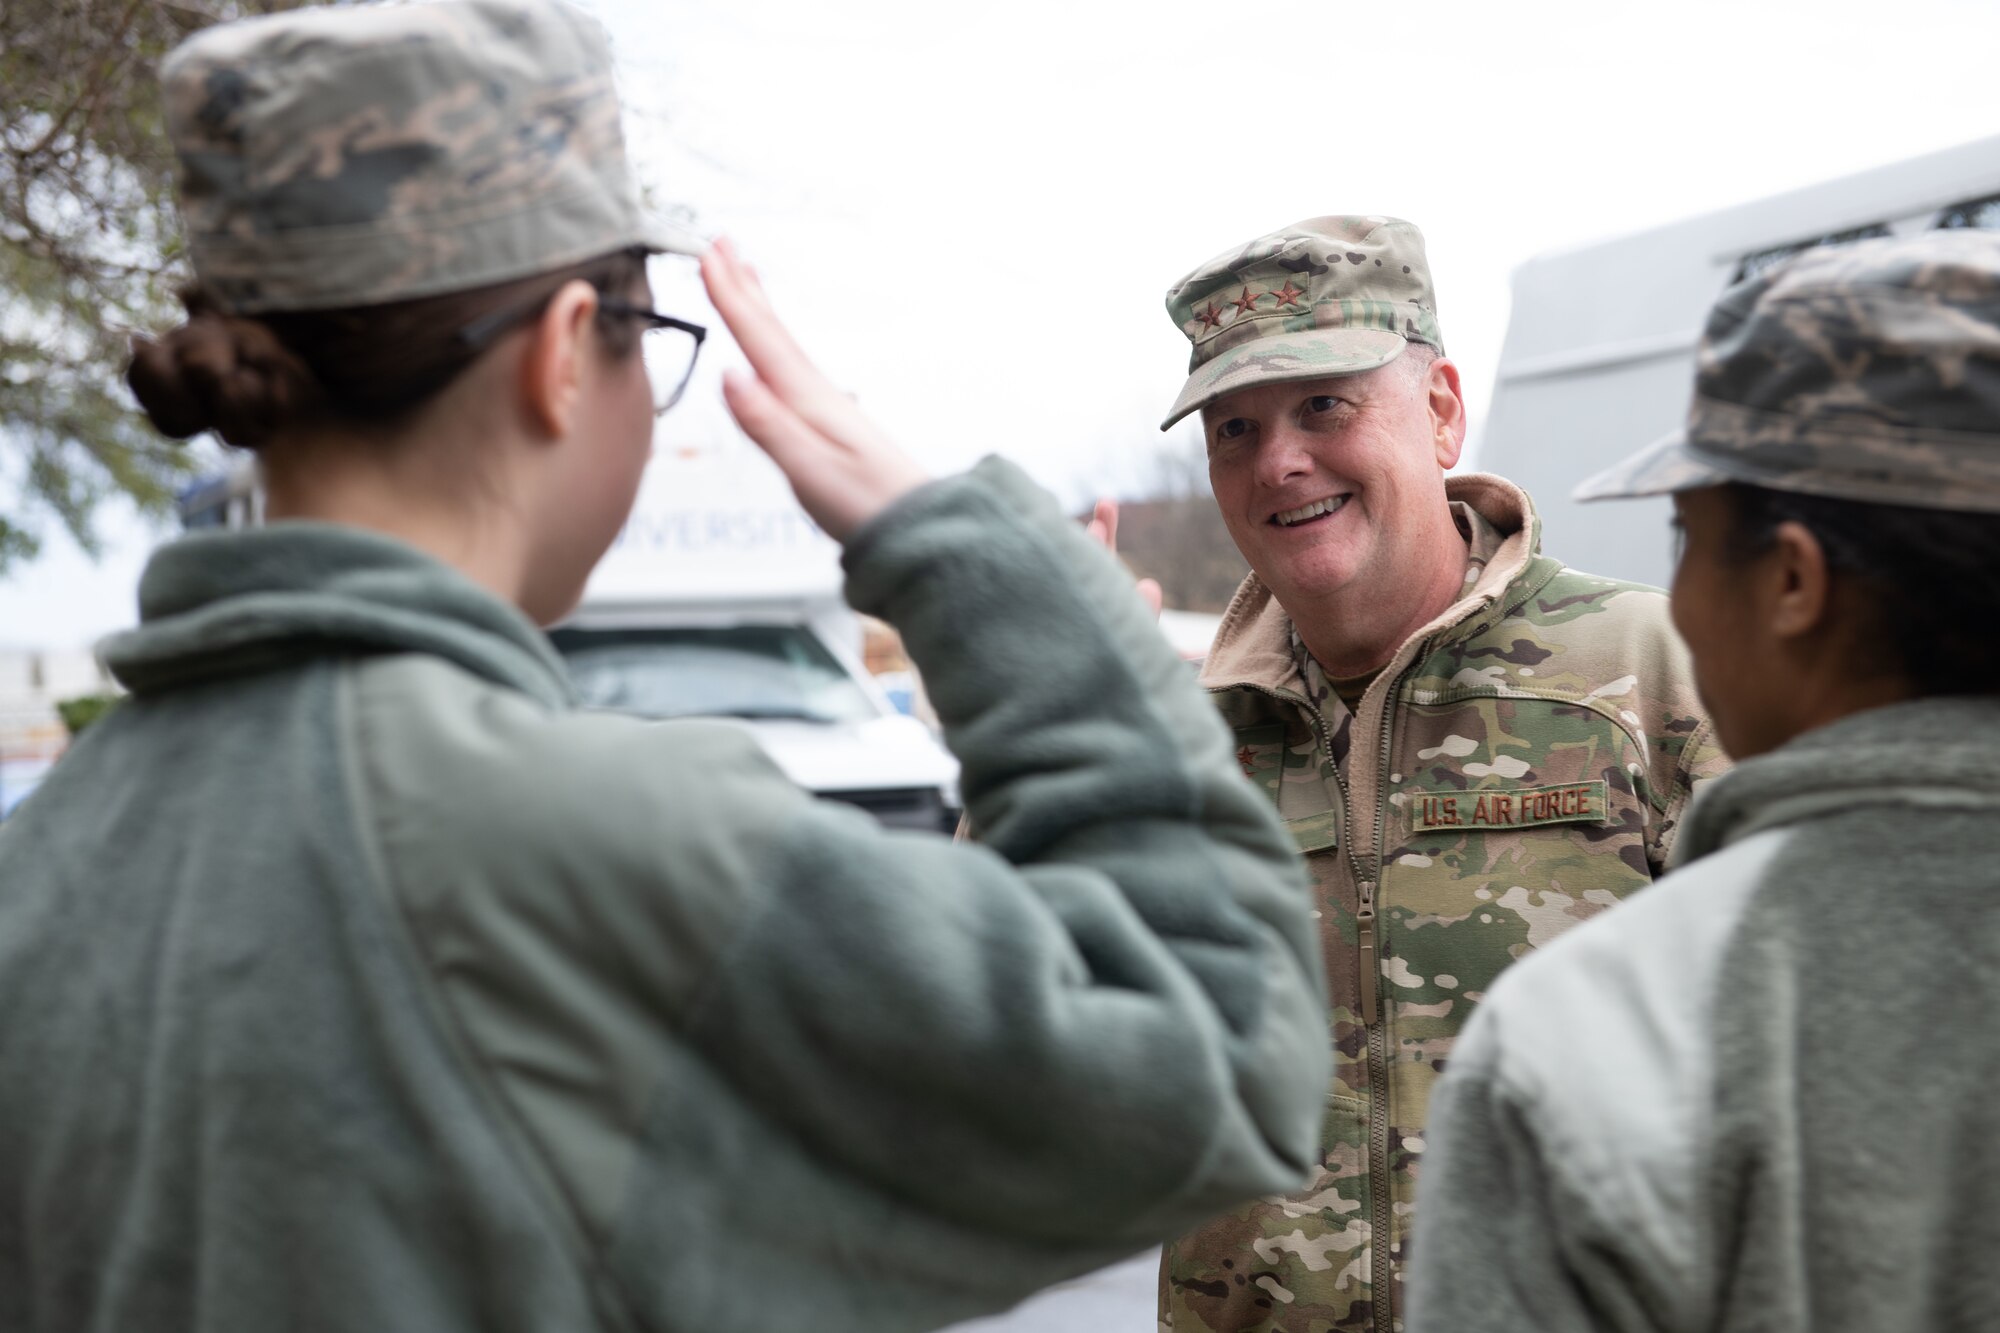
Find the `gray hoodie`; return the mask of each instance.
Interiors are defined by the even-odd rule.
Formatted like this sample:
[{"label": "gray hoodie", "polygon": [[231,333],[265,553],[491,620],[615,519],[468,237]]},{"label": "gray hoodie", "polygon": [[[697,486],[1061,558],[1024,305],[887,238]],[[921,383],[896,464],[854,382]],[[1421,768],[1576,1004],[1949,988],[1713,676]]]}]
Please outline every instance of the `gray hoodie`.
[{"label": "gray hoodie", "polygon": [[1866,711],[1807,734],[1715,781],[1693,805],[1676,854],[1693,860],[1656,886],[1509,969],[1465,1031],[1436,1094],[1412,1277],[1411,1327],[1418,1333],[1599,1330],[1985,1331],[2000,1327],[2000,1215],[1992,1205],[2000,1180],[2000,698],[1937,698]]},{"label": "gray hoodie", "polygon": [[1312,1157],[1327,1066],[1320,980],[1304,882],[1282,829],[1237,772],[1227,734],[1110,561],[1013,468],[995,462],[915,493],[857,537],[847,554],[851,600],[899,625],[932,687],[984,846],[885,832],[860,812],[801,794],[735,728],[580,713],[549,644],[518,612],[413,549],[359,530],[304,524],[189,539],[157,554],[141,588],[143,624],[107,652],[134,698],[82,738],[0,836],[0,1328],[17,1331],[929,1329],[1144,1246],[1248,1195],[1295,1187]]}]

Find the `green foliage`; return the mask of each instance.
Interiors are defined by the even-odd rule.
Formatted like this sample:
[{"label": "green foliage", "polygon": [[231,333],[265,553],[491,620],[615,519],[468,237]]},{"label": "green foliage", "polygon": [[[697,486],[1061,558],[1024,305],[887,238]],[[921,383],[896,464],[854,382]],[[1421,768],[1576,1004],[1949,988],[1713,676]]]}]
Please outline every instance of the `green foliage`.
[{"label": "green foliage", "polygon": [[0,288],[8,297],[0,312],[0,514],[0,570],[35,553],[46,520],[58,520],[88,552],[97,549],[91,517],[99,503],[116,493],[128,496],[144,512],[163,514],[192,466],[187,450],[155,434],[131,401],[122,381],[131,332],[166,326],[179,315],[175,291],[188,276],[171,197],[172,165],[156,78],[157,62],[185,36],[216,21],[294,7],[300,0],[6,0],[0,4]]},{"label": "green foliage", "polygon": [[113,694],[91,694],[60,701],[55,705],[65,727],[73,738],[79,735],[90,725],[100,719],[118,704],[121,696]]}]

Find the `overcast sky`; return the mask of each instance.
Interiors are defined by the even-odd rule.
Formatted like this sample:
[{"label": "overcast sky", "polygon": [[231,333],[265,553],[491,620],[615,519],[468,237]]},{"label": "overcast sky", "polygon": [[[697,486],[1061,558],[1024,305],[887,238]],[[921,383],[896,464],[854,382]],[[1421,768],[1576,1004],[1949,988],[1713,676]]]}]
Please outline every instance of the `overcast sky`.
[{"label": "overcast sky", "polygon": [[[614,34],[641,167],[655,203],[691,209],[703,229],[734,235],[810,348],[913,451],[941,472],[999,451],[1071,499],[1142,476],[1185,367],[1186,343],[1161,310],[1165,287],[1208,256],[1301,217],[1334,212],[1387,212],[1417,221],[1428,237],[1446,346],[1463,367],[1477,429],[1506,326],[1509,272],[1527,258],[2000,132],[1990,64],[2000,44],[2000,5],[1964,0],[1606,3],[1231,4],[1025,0],[990,6],[876,0],[589,0]],[[113,550],[95,569],[52,533],[46,558],[0,581],[0,643],[70,646],[129,622],[137,566],[155,536],[112,514]],[[662,448],[712,448],[725,429],[711,383],[663,424]],[[659,293],[662,309],[708,319],[696,285],[683,279]]]}]

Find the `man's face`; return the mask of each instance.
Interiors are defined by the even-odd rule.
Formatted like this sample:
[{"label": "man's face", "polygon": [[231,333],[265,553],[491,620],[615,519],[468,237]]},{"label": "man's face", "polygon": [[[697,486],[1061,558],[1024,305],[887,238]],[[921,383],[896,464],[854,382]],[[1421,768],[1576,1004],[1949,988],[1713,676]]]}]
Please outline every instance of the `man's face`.
[{"label": "man's face", "polygon": [[1331,593],[1367,584],[1390,590],[1424,581],[1437,558],[1437,524],[1445,509],[1443,471],[1458,459],[1463,419],[1455,366],[1441,358],[1425,367],[1399,360],[1375,370],[1347,376],[1253,386],[1219,400],[1202,411],[1213,491],[1234,541],[1260,579],[1286,607],[1303,607]]}]

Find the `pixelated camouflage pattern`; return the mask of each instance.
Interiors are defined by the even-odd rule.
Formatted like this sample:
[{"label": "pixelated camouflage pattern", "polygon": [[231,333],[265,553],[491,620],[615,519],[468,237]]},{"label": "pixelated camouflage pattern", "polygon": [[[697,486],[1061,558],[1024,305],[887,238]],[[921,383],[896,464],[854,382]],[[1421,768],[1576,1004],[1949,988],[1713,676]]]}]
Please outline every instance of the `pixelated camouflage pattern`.
[{"label": "pixelated camouflage pattern", "polygon": [[[1568,570],[1538,552],[1539,529],[1525,493],[1498,478],[1473,475],[1447,481],[1469,548],[1467,597],[1407,644],[1364,695],[1358,716],[1296,657],[1291,622],[1253,575],[1228,611],[1203,676],[1237,735],[1239,764],[1273,799],[1314,873],[1330,989],[1329,1037],[1335,1057],[1318,1174],[1300,1194],[1252,1201],[1168,1247],[1162,1263],[1160,1327],[1173,1333],[1299,1333],[1396,1328],[1431,1090],[1470,1011],[1505,965],[1646,884],[1662,872],[1692,786],[1727,767],[1696,697],[1690,666],[1658,591]],[[1426,795],[1511,793],[1585,782],[1604,784],[1601,816],[1514,830],[1420,829],[1412,813]],[[1360,976],[1358,908],[1373,883],[1379,956],[1375,977]],[[1379,1021],[1365,1024],[1362,985],[1377,986]],[[1375,1250],[1378,1221],[1386,1226],[1386,1249]],[[1384,1275],[1393,1292],[1381,1308]]]},{"label": "pixelated camouflage pattern", "polygon": [[1657,494],[1736,481],[1857,501],[2000,513],[2000,235],[1974,230],[1948,230],[1811,249],[1728,290],[1712,310],[1698,351],[1695,395],[1685,429],[1579,487],[1578,500]]},{"label": "pixelated camouflage pattern", "polygon": [[1163,424],[1162,430],[1213,400],[1254,384],[1357,373],[1387,364],[1414,338],[1443,350],[1422,235],[1413,224],[1384,216],[1335,216],[1303,220],[1215,257],[1182,278],[1166,295],[1167,312],[1192,343],[1189,378]]},{"label": "pixelated camouflage pattern", "polygon": [[472,288],[545,271],[627,247],[686,248],[683,242],[644,218],[627,165],[608,42],[597,22],[557,0],[442,0],[419,5],[305,9],[210,27],[175,49],[161,69],[168,128],[180,164],[180,206],[197,275],[227,306],[245,312],[363,305]]}]

